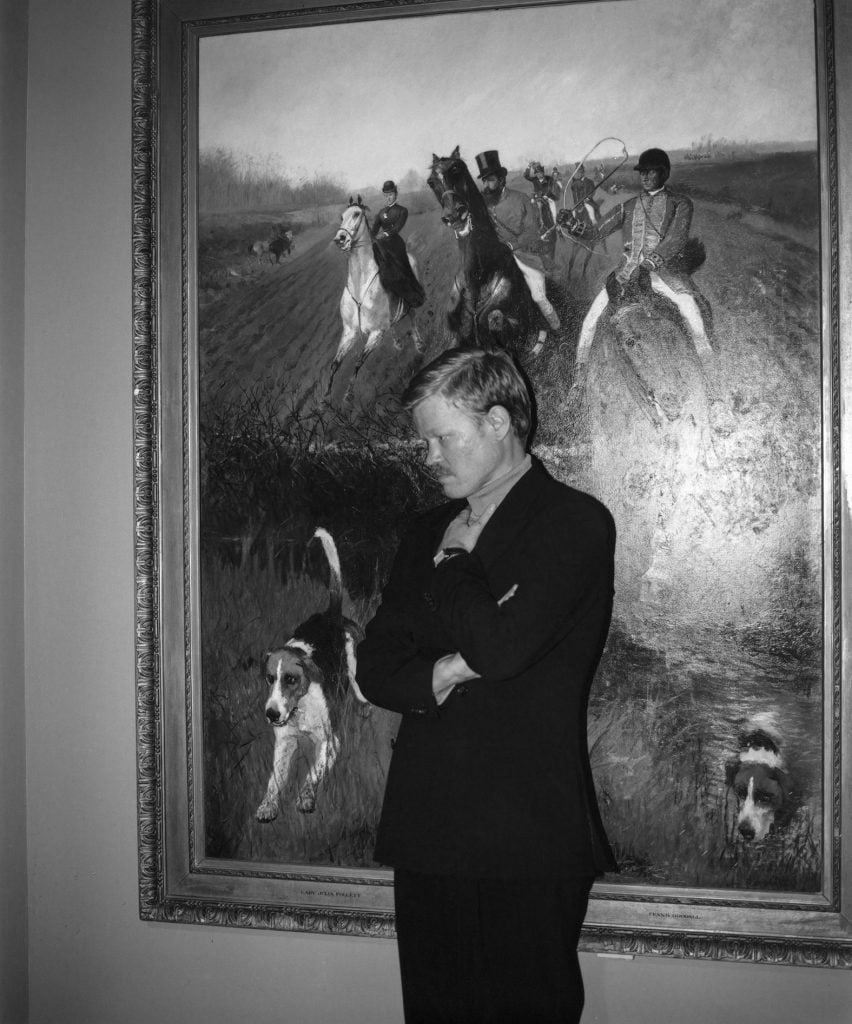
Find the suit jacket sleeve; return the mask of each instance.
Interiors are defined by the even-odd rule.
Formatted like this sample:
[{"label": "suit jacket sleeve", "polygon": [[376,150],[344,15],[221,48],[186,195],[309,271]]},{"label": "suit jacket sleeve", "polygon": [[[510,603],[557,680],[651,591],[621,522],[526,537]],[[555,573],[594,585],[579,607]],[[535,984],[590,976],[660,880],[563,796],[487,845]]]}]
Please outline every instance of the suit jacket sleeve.
[{"label": "suit jacket sleeve", "polygon": [[632,199],[611,208],[585,237],[592,241],[598,241],[624,227],[629,218],[636,200]]},{"label": "suit jacket sleeve", "polygon": [[517,539],[505,559],[513,565],[512,576],[503,582],[518,589],[501,604],[502,594],[492,593],[476,551],[444,561],[435,571],[432,592],[438,618],[466,661],[483,679],[470,682],[470,687],[512,678],[531,668],[565,637],[593,600],[599,600],[602,585],[612,594],[615,531],[611,518],[602,506],[591,502],[568,511],[561,505],[544,510]]},{"label": "suit jacket sleeve", "polygon": [[450,651],[443,648],[425,646],[416,628],[428,611],[424,602],[421,608],[417,606],[413,583],[416,573],[414,562],[416,544],[404,539],[400,546],[376,614],[366,627],[364,640],[359,644],[357,654],[357,682],[365,697],[373,704],[402,714],[437,715],[438,711],[432,688],[432,673],[435,662]]}]

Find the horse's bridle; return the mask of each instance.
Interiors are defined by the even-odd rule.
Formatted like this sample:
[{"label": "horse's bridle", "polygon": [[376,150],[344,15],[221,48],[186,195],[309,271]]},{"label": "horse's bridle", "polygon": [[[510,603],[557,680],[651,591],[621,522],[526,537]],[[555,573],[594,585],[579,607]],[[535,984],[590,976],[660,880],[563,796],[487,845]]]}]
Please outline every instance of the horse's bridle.
[{"label": "horse's bridle", "polygon": [[[351,249],[357,247],[355,237],[353,233],[341,223],[337,233],[343,232],[349,242],[345,250],[342,245],[340,247],[342,251],[351,251]],[[348,209],[355,207],[359,209],[366,225],[367,233],[372,241],[372,231],[365,213],[363,207],[357,204],[353,204]],[[362,245],[367,243],[358,243]]]},{"label": "horse's bridle", "polygon": [[[449,198],[455,201],[458,207],[463,210],[465,215],[452,218],[445,214],[441,218],[446,225],[452,228],[456,235],[467,234],[473,229],[473,222],[469,215],[469,205],[464,197],[455,188],[444,188],[438,200],[444,210],[445,200]],[[442,186],[446,186],[446,176],[441,172],[440,178],[436,177],[436,182]]]}]

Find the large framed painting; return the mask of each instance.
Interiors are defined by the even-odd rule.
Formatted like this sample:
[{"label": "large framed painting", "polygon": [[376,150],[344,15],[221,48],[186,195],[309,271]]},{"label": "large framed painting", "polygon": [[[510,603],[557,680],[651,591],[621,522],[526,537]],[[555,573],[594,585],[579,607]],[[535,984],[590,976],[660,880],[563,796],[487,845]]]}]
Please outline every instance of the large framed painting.
[{"label": "large framed painting", "polygon": [[[537,396],[534,452],[555,476],[604,500],[618,524],[615,615],[588,709],[591,758],[604,820],[621,870],[596,882],[583,936],[585,950],[851,967],[849,820],[848,507],[842,470],[850,393],[849,214],[838,109],[851,98],[837,77],[844,25],[830,0],[440,0],[137,0],[134,4],[134,378],[140,909],[144,919],[385,936],[394,934],[391,873],[373,860],[374,838],[398,719],[356,697],[357,639],[376,608],[400,534],[411,516],[439,498],[398,398],[414,371],[452,345],[506,346],[522,366]],[[495,165],[532,202],[540,266],[555,319],[523,284],[507,306],[475,289],[471,267],[496,227],[481,202],[482,174]],[[346,655],[324,718],[269,688],[265,656],[326,610],[341,628]],[[648,163],[677,200],[678,232],[638,209]],[[647,232],[679,246],[663,269],[630,262]]]}]

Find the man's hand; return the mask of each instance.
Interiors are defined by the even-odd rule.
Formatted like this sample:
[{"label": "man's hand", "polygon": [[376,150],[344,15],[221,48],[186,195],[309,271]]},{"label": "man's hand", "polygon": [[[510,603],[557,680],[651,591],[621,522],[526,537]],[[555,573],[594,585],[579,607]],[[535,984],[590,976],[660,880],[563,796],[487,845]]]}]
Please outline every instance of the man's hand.
[{"label": "man's hand", "polygon": [[560,210],[557,214],[557,225],[563,230],[572,235],[581,236],[585,234],[586,226],[584,222],[575,216],[572,210]]},{"label": "man's hand", "polygon": [[497,507],[493,504],[488,506],[481,516],[475,517],[469,507],[464,508],[448,525],[440,545],[440,549],[451,548],[462,548],[468,552],[472,551],[482,530]]},{"label": "man's hand", "polygon": [[441,657],[433,666],[433,693],[439,706],[443,704],[457,684],[481,677],[469,667],[459,652]]}]

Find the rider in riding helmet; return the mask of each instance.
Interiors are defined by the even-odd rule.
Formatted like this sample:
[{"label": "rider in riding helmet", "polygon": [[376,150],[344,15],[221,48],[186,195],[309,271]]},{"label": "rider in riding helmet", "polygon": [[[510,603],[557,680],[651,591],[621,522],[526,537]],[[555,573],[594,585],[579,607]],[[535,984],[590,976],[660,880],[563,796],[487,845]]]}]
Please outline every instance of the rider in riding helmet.
[{"label": "rider in riding helmet", "polygon": [[556,331],[561,326],[558,315],[545,294],[545,267],[541,255],[546,246],[539,237],[538,219],[530,197],[519,191],[506,187],[507,169],[501,165],[498,150],[489,150],[478,154],[476,158],[485,201],[499,237],[510,249],[517,265],[525,279],[532,297],[550,327]]},{"label": "rider in riding helmet", "polygon": [[642,152],[634,168],[638,172],[641,188],[639,194],[610,209],[597,224],[583,224],[569,210],[561,211],[558,218],[561,227],[573,235],[596,242],[621,228],[623,234],[625,254],[619,266],[607,279],[606,283],[594,300],[583,322],[577,353],[578,366],[583,365],[588,355],[598,321],[608,306],[615,312],[626,304],[638,301],[644,291],[652,290],[672,302],[677,308],[687,326],[696,351],[703,363],[711,365],[714,355],[698,300],[701,296],[691,277],[684,260],[693,214],[693,205],[690,199],[669,189],[666,184],[671,172],[669,155],[660,148],[651,148]]},{"label": "rider in riding helmet", "polygon": [[374,252],[379,268],[380,279],[387,288],[405,301],[408,306],[416,308],[424,303],[426,293],[414,274],[409,261],[406,246],[400,232],[407,220],[408,210],[397,202],[398,192],[396,184],[391,180],[386,180],[382,188],[385,204],[374,220],[372,231],[374,243]]}]

